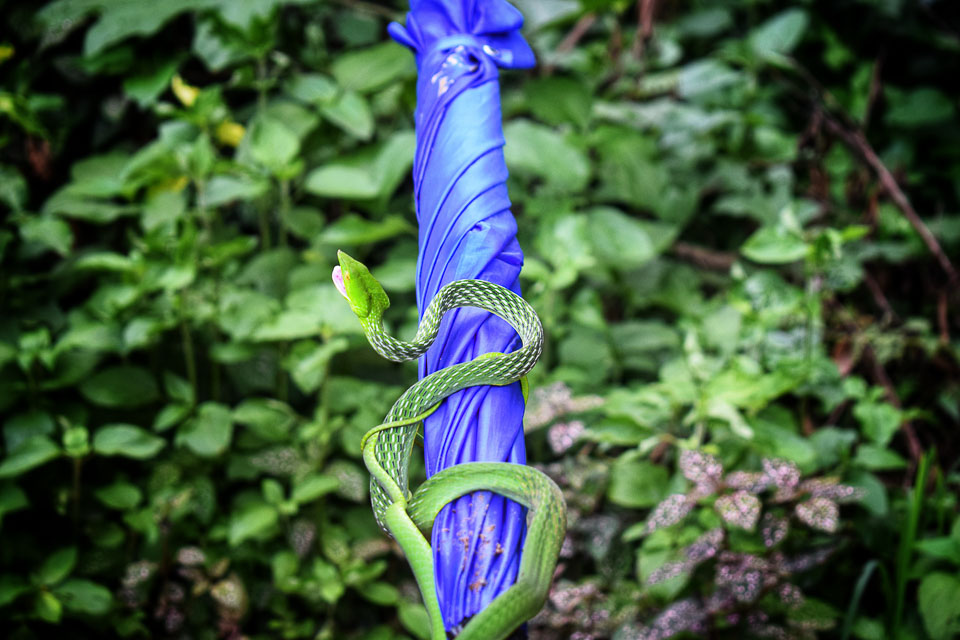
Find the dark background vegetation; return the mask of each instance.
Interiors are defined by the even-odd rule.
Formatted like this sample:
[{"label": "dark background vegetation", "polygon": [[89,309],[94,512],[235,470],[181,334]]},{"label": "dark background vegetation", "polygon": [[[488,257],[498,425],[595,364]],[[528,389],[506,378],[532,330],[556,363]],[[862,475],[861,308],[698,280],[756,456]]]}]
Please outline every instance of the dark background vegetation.
[{"label": "dark background vegetation", "polygon": [[[960,520],[957,515],[960,380],[957,264],[960,258],[960,10],[948,0],[687,1],[525,0],[526,33],[540,60],[537,69],[502,77],[510,190],[527,258],[521,284],[548,329],[547,350],[531,378],[535,392],[527,416],[529,456],[563,485],[570,508],[570,532],[551,600],[529,629],[538,638],[786,637],[951,638],[960,632]],[[415,70],[412,56],[385,38],[385,25],[407,9],[401,2],[282,0],[0,0],[0,463],[0,633],[3,637],[424,638],[424,613],[404,560],[377,529],[368,505],[358,442],[415,376],[415,369],[378,360],[329,280],[336,248],[346,249],[372,266],[392,297],[391,327],[404,336],[413,332],[416,239],[411,188]]]}]

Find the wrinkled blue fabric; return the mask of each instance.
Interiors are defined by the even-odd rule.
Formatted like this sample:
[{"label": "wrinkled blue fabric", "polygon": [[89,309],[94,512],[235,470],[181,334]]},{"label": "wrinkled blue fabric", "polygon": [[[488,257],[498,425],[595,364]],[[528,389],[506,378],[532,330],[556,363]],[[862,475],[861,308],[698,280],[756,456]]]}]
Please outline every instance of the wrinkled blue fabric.
[{"label": "wrinkled blue fabric", "polygon": [[[525,68],[534,65],[534,54],[519,32],[524,17],[505,0],[411,0],[405,27],[393,22],[389,27],[390,36],[416,53],[418,72],[416,123],[417,144],[413,170],[420,250],[417,268],[417,301],[421,315],[440,287],[458,279],[482,279],[498,283],[519,293],[518,278],[523,259],[507,192],[497,68]],[[438,594],[446,628],[452,629],[477,612],[515,581],[525,529],[525,509],[491,493],[478,493],[446,506],[432,529]],[[524,406],[519,384],[502,387],[474,387],[452,395],[425,423],[425,455],[428,476],[456,464],[473,461],[503,461],[525,463],[522,421]],[[419,361],[420,377],[487,352],[508,352],[520,346],[514,330],[499,318],[475,309],[460,309],[446,316],[435,344]]]}]

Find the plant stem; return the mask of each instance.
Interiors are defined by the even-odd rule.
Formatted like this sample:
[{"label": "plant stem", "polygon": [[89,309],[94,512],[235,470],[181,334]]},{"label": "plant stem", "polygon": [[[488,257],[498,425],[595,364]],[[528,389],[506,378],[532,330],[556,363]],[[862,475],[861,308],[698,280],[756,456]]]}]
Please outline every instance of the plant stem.
[{"label": "plant stem", "polygon": [[933,456],[933,452],[928,452],[920,458],[914,486],[907,497],[907,516],[901,534],[900,543],[897,551],[895,573],[895,596],[894,609],[891,628],[891,637],[898,637],[904,611],[907,585],[909,576],[910,564],[923,507],[923,501],[928,473]]},{"label": "plant stem", "polygon": [[287,220],[291,202],[290,191],[290,182],[287,178],[280,180],[280,203],[278,213],[278,221],[279,225],[278,238],[278,244],[283,247],[287,246]]},{"label": "plant stem", "polygon": [[288,381],[288,376],[283,366],[283,361],[288,351],[288,343],[284,341],[278,345],[277,380],[277,396],[280,401],[287,402],[289,394]]},{"label": "plant stem", "polygon": [[[198,397],[198,379],[193,340],[186,318],[182,316],[180,326],[181,332],[182,348],[184,353],[185,365],[189,382],[193,392],[194,402]],[[183,304],[183,300],[181,296],[181,304]]]},{"label": "plant stem", "polygon": [[269,212],[265,209],[260,209],[258,216],[259,220],[260,233],[262,249],[267,250],[271,249],[271,242]]},{"label": "plant stem", "polygon": [[73,457],[72,490],[72,513],[74,528],[77,529],[79,525],[80,511],[81,478],[82,468],[82,457]]},{"label": "plant stem", "polygon": [[259,58],[256,65],[256,69],[258,92],[258,110],[262,112],[266,106],[266,97],[265,80],[267,72],[266,62],[264,58]]}]

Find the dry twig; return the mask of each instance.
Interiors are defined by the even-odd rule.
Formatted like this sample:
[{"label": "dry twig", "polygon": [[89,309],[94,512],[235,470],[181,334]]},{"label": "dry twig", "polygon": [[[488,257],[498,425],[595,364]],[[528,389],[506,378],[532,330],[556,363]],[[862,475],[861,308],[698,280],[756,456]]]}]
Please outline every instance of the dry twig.
[{"label": "dry twig", "polygon": [[565,53],[571,51],[592,26],[596,21],[597,17],[595,13],[587,13],[580,18],[571,30],[558,45],[556,48],[556,53]]},{"label": "dry twig", "polygon": [[[887,401],[897,409],[902,409],[902,405],[890,378],[871,346],[866,346],[863,353],[864,357],[869,359],[872,376],[877,383],[884,388]],[[923,449],[912,423],[910,420],[904,420],[901,427],[906,437],[911,460],[915,464],[920,460],[923,454]]]},{"label": "dry twig", "polygon": [[637,5],[638,20],[637,27],[637,33],[633,45],[633,54],[636,59],[640,59],[643,55],[645,45],[649,41],[653,34],[654,19],[658,3],[658,0],[638,0]]},{"label": "dry twig", "polygon": [[735,254],[716,251],[683,242],[675,242],[670,251],[680,259],[691,262],[699,267],[715,271],[728,272],[737,258]]},{"label": "dry twig", "polygon": [[909,200],[890,171],[878,156],[861,131],[847,128],[828,114],[824,114],[823,122],[829,130],[841,139],[846,145],[859,154],[877,175],[880,182],[893,201],[910,223],[947,274],[951,287],[960,287],[960,276],[952,263],[943,250],[938,241],[916,212]]}]

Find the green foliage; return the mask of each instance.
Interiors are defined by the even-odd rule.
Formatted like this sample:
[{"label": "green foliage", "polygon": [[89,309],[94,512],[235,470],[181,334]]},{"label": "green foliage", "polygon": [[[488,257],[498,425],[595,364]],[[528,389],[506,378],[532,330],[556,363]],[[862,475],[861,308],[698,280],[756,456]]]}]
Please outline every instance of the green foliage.
[{"label": "green foliage", "polygon": [[[621,1],[519,0],[540,66],[501,77],[510,192],[525,254],[522,287],[544,322],[548,338],[526,415],[529,455],[559,482],[570,506],[570,534],[550,602],[530,628],[534,637],[656,638],[672,636],[669,611],[711,638],[789,632],[789,637],[948,638],[958,634],[960,547],[956,431],[960,423],[956,285],[846,132],[862,132],[949,258],[960,255],[960,165],[955,72],[960,60],[948,4],[811,0],[787,9],[765,0],[657,3],[651,36],[638,46],[636,3]],[[422,639],[427,629],[410,573],[373,522],[358,444],[416,373],[377,359],[329,277],[339,248],[366,262],[392,299],[387,322],[407,336],[415,326],[414,274],[417,249],[411,185],[415,72],[412,54],[385,39],[386,20],[401,17],[407,4],[272,0],[54,1],[45,3],[5,2],[0,45],[0,333],[0,626],[10,638],[66,636]],[[734,577],[767,577],[771,583],[733,607],[712,607]],[[839,486],[860,500],[839,510]],[[690,550],[713,550],[710,558],[693,563]]]}]

